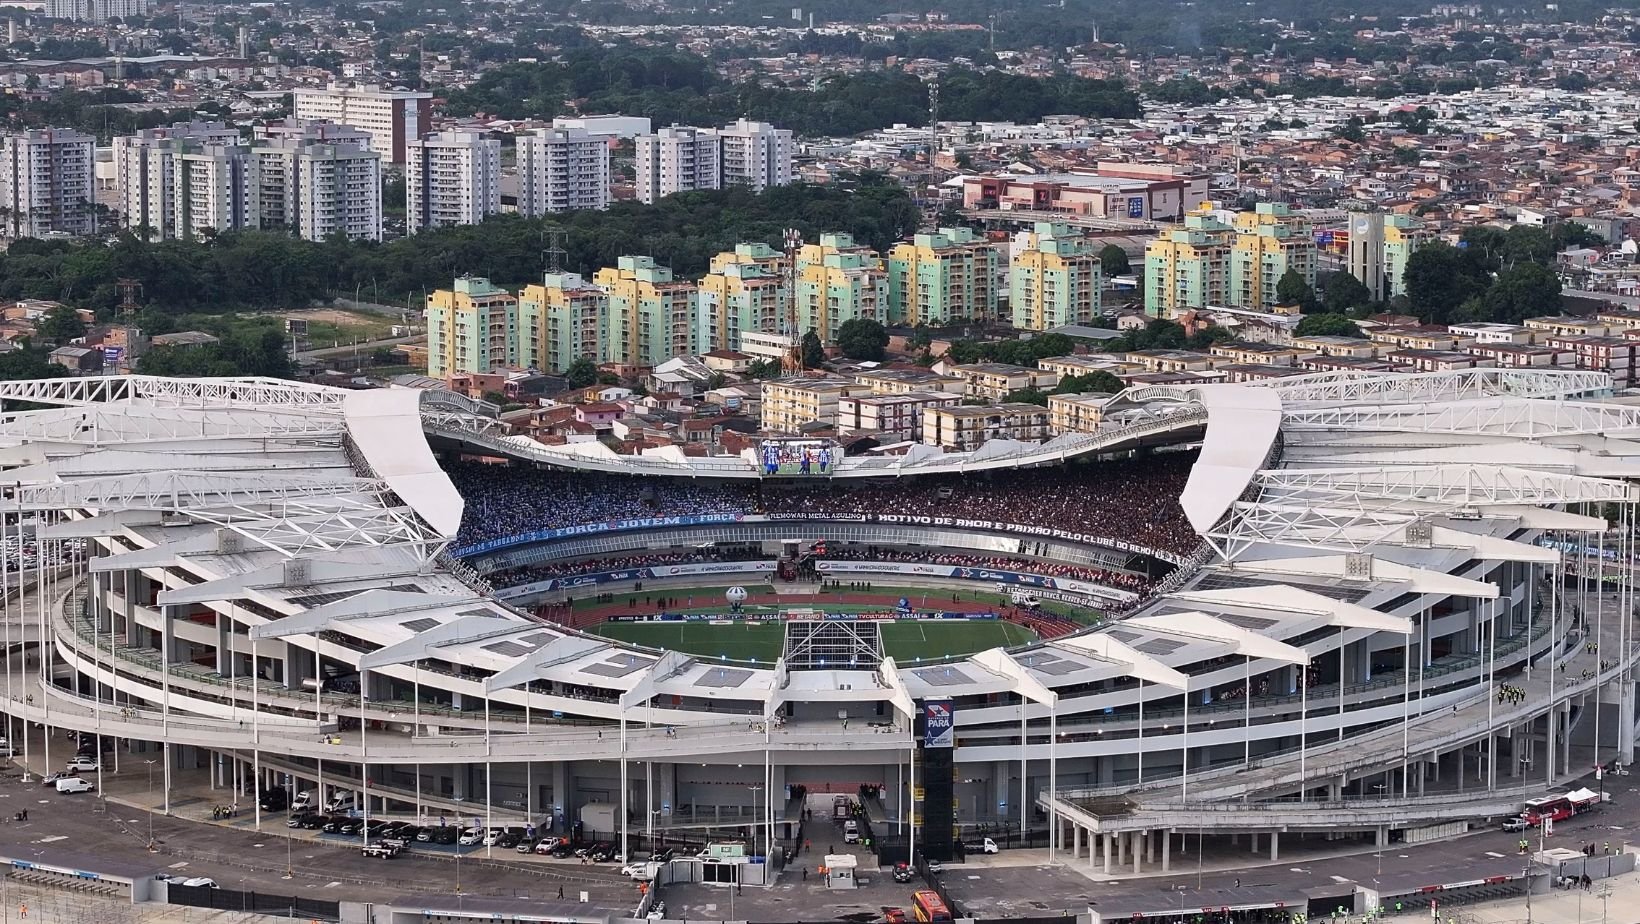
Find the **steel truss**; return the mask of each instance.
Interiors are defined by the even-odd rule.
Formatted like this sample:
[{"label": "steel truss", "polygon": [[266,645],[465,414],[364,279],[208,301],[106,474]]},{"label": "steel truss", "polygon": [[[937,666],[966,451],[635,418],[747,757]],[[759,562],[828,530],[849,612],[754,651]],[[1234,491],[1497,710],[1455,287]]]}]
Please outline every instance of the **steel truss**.
[{"label": "steel truss", "polygon": [[1228,560],[1233,560],[1250,547],[1263,543],[1344,551],[1359,551],[1387,541],[1417,521],[1415,515],[1347,508],[1243,501],[1235,504],[1228,515],[1205,536],[1218,542],[1219,551]]},{"label": "steel truss", "polygon": [[869,620],[848,622],[837,621],[794,620],[786,622],[783,659],[788,666],[795,668],[845,667],[852,664],[873,665],[880,663],[883,657],[879,624]]},{"label": "steel truss", "polygon": [[1581,370],[1531,370],[1479,368],[1452,371],[1412,374],[1388,372],[1341,371],[1272,379],[1257,384],[1280,392],[1285,405],[1304,403],[1381,404],[1458,401],[1485,397],[1564,398],[1611,393],[1614,384],[1607,373]]},{"label": "steel truss", "polygon": [[1364,404],[1329,407],[1284,409],[1284,428],[1365,431],[1390,431],[1497,436],[1528,439],[1584,434],[1615,436],[1640,432],[1640,408],[1632,406],[1513,398],[1491,398],[1425,405]]},{"label": "steel truss", "polygon": [[338,440],[345,427],[340,415],[283,409],[240,410],[189,408],[161,408],[122,404],[102,404],[76,408],[61,408],[0,414],[0,444],[15,445],[32,442],[84,445],[90,447],[187,440],[213,440],[239,437],[261,439],[272,437]]},{"label": "steel truss", "polygon": [[1598,502],[1634,502],[1640,495],[1632,485],[1619,481],[1507,466],[1468,464],[1311,469],[1269,469],[1258,472],[1253,484],[1273,494],[1261,498],[1273,503],[1301,498],[1346,498],[1342,506],[1365,506],[1374,501],[1413,502],[1460,508],[1477,505],[1543,505]]},{"label": "steel truss", "polygon": [[348,392],[343,389],[260,377],[174,378],[137,375],[122,376],[80,377],[0,382],[0,398],[41,404],[71,406],[122,403],[170,407],[339,408]]},{"label": "steel truss", "polygon": [[404,545],[412,547],[419,561],[431,561],[449,542],[425,523],[407,506],[385,507],[362,503],[355,507],[328,506],[291,501],[277,514],[253,514],[241,508],[188,510],[187,515],[198,522],[211,523],[233,531],[260,546],[292,557],[321,551],[332,552],[350,548]]},{"label": "steel truss", "polygon": [[189,513],[202,508],[262,503],[294,498],[309,498],[351,494],[386,496],[390,490],[384,481],[362,479],[350,474],[329,473],[217,472],[168,471],[125,474],[52,483],[0,486],[0,510],[56,510],[86,508],[101,510],[156,510]]}]

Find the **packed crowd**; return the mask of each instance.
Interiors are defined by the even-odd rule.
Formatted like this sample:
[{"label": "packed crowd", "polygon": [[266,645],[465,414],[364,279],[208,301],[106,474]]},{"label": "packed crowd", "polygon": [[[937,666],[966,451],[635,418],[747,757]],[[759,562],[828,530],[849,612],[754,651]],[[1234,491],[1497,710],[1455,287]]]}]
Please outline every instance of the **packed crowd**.
[{"label": "packed crowd", "polygon": [[686,551],[656,553],[545,563],[532,566],[495,571],[486,575],[487,580],[495,587],[511,587],[561,577],[671,565],[723,561],[737,561],[756,560],[764,558],[759,549],[737,545],[725,545]]},{"label": "packed crowd", "polygon": [[793,481],[736,483],[575,473],[495,465],[452,463],[446,468],[467,505],[458,542],[460,546],[542,530],[625,519],[706,514],[782,514],[939,516],[981,519],[1024,526],[1045,527],[1121,540],[1178,554],[1189,554],[1199,543],[1178,502],[1196,454],[1175,452],[1134,459],[958,476],[928,476],[913,480]]},{"label": "packed crowd", "polygon": [[1090,582],[1104,586],[1140,592],[1152,583],[1143,575],[1089,566],[1068,564],[1012,556],[951,553],[900,549],[872,546],[839,546],[830,543],[823,558],[833,560],[918,563],[1010,571]]},{"label": "packed crowd", "polygon": [[458,546],[544,530],[620,520],[670,516],[749,513],[749,495],[745,486],[707,480],[651,479],[496,465],[453,463],[445,468],[466,503]]}]

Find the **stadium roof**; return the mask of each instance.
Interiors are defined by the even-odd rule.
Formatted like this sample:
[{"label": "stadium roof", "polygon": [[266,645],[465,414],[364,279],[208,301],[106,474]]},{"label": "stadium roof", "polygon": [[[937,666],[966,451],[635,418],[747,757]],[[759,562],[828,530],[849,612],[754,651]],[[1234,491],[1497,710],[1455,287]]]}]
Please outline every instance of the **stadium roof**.
[{"label": "stadium roof", "polygon": [[[1315,630],[1406,633],[1408,592],[1490,598],[1497,588],[1465,575],[1476,560],[1553,562],[1557,554],[1509,538],[1527,525],[1591,531],[1603,522],[1550,508],[1569,503],[1635,499],[1626,456],[1628,430],[1640,430],[1640,410],[1600,402],[1610,380],[1586,372],[1483,370],[1446,374],[1301,376],[1258,385],[1131,389],[1115,399],[1128,406],[1161,408],[1151,421],[1164,431],[1186,417],[1205,430],[1202,455],[1182,499],[1191,522],[1209,544],[1154,601],[1129,620],[1015,650],[986,652],[949,663],[812,671],[726,663],[643,649],[540,622],[497,601],[470,569],[445,555],[464,508],[421,434],[493,441],[485,407],[457,396],[404,388],[362,393],[263,379],[82,378],[0,383],[0,397],[47,407],[4,414],[0,449],[16,466],[1,507],[84,511],[88,518],[51,525],[48,537],[119,535],[129,551],[94,560],[95,572],[135,567],[179,569],[190,583],[162,591],[161,606],[233,600],[252,635],[335,654],[346,649],[323,638],[326,630],[343,633],[366,651],[361,666],[407,679],[428,660],[477,671],[499,702],[525,703],[525,681],[537,678],[616,693],[578,706],[587,716],[688,723],[689,714],[637,705],[657,696],[761,702],[767,715],[784,699],[839,702],[890,697],[901,711],[916,697],[1015,692],[1043,709],[1055,702],[1054,688],[1126,676],[1177,689],[1190,685],[1186,665],[1229,655],[1291,663],[1302,656],[1289,640]],[[905,471],[956,471],[1061,460],[1088,444],[1063,440],[984,453],[913,456]],[[1098,709],[1098,697],[1078,697],[1074,709]]]}]

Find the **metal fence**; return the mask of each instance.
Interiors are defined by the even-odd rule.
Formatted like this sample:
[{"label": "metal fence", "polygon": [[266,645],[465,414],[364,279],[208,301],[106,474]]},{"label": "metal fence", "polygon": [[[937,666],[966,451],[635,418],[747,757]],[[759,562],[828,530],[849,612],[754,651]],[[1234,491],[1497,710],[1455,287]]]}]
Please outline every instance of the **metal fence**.
[{"label": "metal fence", "polygon": [[273,895],[255,892],[199,886],[193,887],[168,883],[167,894],[169,904],[246,913],[281,915],[313,921],[340,922],[340,902],[318,900],[295,896]]}]

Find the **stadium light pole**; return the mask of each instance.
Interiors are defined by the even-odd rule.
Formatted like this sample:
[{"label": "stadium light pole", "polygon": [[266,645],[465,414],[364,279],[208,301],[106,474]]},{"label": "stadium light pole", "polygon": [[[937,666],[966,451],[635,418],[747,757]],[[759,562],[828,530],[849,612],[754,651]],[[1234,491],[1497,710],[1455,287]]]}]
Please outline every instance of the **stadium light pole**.
[{"label": "stadium light pole", "polygon": [[490,703],[494,692],[486,687],[485,692],[485,779],[486,784],[485,807],[485,829],[481,842],[485,844],[486,857],[492,857],[493,805],[493,791],[492,787],[493,773],[491,719],[491,708]]},{"label": "stadium light pole", "polygon": [[260,765],[259,728],[259,685],[260,673],[257,643],[257,638],[254,634],[250,634],[252,662],[251,666],[253,771],[255,776],[256,830],[261,831],[261,817],[260,794],[263,784]]},{"label": "stadium light pole", "polygon": [[628,818],[630,797],[629,788],[627,752],[627,720],[624,708],[620,714],[619,743],[620,752],[621,818],[621,852],[623,859],[629,856],[629,844],[628,839],[629,829]]},{"label": "stadium light pole", "polygon": [[1057,700],[1050,707],[1049,788],[1049,819],[1050,823],[1049,844],[1049,861],[1052,865],[1057,862],[1057,844],[1059,836],[1057,805]]}]

